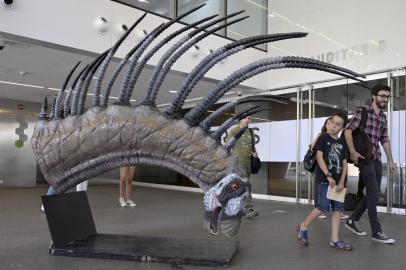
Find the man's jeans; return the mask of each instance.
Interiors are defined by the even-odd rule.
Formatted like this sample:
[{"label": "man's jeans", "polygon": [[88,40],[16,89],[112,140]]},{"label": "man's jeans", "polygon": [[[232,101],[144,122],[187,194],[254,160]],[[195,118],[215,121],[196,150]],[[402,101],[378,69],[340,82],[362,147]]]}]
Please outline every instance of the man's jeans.
[{"label": "man's jeans", "polygon": [[368,164],[363,164],[360,169],[360,173],[366,185],[366,195],[361,201],[353,213],[350,218],[356,221],[360,219],[365,210],[368,209],[368,214],[371,228],[372,232],[372,235],[376,235],[377,233],[382,231],[381,226],[378,220],[377,213],[377,206],[380,194],[380,189],[382,174],[382,164],[379,160],[375,160]]}]

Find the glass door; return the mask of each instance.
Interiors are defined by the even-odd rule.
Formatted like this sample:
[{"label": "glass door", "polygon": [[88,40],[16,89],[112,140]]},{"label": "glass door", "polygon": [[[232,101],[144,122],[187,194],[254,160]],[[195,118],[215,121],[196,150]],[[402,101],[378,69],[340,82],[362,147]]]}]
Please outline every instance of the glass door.
[{"label": "glass door", "polygon": [[388,212],[399,214],[406,214],[406,181],[405,177],[406,167],[406,155],[405,151],[406,147],[405,143],[406,141],[406,119],[405,115],[406,109],[406,73],[404,69],[402,70],[397,70],[390,73],[390,84],[392,91],[391,95],[392,97],[389,105],[388,112],[389,126],[393,156],[394,160],[397,164],[397,168],[392,175],[387,169],[388,186],[387,193],[387,208]]}]

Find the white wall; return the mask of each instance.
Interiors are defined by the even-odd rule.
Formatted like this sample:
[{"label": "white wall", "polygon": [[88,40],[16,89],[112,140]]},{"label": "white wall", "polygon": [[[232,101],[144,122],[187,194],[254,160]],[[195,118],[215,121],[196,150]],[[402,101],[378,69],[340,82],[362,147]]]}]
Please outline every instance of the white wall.
[{"label": "white wall", "polygon": [[[269,47],[270,55],[274,56],[287,55],[294,55],[306,57],[312,57],[362,73],[366,73],[406,66],[406,39],[402,31],[406,26],[406,20],[404,16],[404,10],[406,10],[406,2],[401,0],[382,1],[378,0],[360,0],[356,1],[346,0],[339,1],[327,0],[297,1],[289,0],[269,0],[269,12],[275,16],[269,19],[268,29],[269,33],[300,31],[309,32],[308,37],[297,40],[281,41],[273,44]],[[273,71],[269,73],[268,80],[269,88],[273,88],[317,81],[336,77],[338,76],[316,71],[283,70],[285,71]]]},{"label": "white wall", "polygon": [[[100,53],[110,47],[117,38],[113,30],[119,24],[125,24],[130,25],[144,13],[142,11],[107,0],[88,0],[84,1],[76,0],[43,0],[27,1],[19,0],[15,9],[8,10],[0,8],[0,32],[11,34],[87,51]],[[230,58],[225,64],[217,65],[208,73],[207,77],[220,80],[246,63],[265,57],[267,53],[254,49],[250,49]],[[215,36],[210,36],[198,44],[203,52],[198,58],[193,58],[186,54],[174,65],[173,69],[182,72],[189,72],[206,54],[209,49],[215,49],[226,44],[231,41]],[[137,28],[149,31],[167,20],[160,17],[149,14]],[[110,24],[110,30],[103,35],[97,34],[93,27],[93,21],[100,16],[106,17]],[[122,57],[136,44],[135,33],[132,33],[126,42],[122,45],[122,49],[118,51],[117,56]],[[247,81],[243,84],[252,87],[266,89],[266,74]],[[149,64],[155,65],[162,54],[162,50],[150,60]],[[166,31],[163,36],[180,28],[181,24],[177,24]]]}]

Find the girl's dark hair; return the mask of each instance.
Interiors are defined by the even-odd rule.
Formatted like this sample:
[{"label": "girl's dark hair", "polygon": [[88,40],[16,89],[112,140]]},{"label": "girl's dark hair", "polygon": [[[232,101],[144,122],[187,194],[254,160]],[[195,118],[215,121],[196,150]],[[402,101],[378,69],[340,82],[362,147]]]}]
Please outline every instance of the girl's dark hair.
[{"label": "girl's dark hair", "polygon": [[326,125],[327,127],[327,122],[332,119],[333,116],[331,116],[327,118],[324,123],[321,129],[321,132],[325,133],[326,131],[327,133],[327,129]]}]

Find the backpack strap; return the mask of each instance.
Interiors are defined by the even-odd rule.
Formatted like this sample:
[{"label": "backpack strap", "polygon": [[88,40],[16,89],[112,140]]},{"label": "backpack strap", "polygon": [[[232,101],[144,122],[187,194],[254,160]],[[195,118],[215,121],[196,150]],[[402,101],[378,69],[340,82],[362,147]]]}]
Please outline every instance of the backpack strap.
[{"label": "backpack strap", "polygon": [[251,137],[252,144],[251,148],[252,152],[256,152],[255,145],[255,141],[252,128],[249,128],[250,133]]},{"label": "backpack strap", "polygon": [[358,107],[361,108],[361,120],[359,125],[359,129],[363,131],[365,130],[367,120],[368,116],[368,112],[366,108],[364,107]]}]

